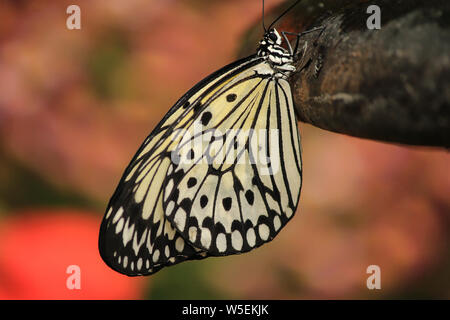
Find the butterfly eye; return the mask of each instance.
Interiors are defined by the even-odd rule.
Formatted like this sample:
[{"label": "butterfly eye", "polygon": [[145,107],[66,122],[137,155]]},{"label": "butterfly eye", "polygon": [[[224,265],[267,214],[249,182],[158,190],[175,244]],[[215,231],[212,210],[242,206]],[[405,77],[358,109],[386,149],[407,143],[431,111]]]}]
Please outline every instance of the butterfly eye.
[{"label": "butterfly eye", "polygon": [[273,41],[275,42],[277,39],[277,37],[275,33],[271,32],[269,35],[269,38]]}]

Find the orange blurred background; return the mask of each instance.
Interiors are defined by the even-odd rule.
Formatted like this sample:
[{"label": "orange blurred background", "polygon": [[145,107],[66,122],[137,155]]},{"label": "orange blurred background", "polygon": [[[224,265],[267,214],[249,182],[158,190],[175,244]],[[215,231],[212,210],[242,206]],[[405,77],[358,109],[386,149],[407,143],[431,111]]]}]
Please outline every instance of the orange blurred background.
[{"label": "orange blurred background", "polygon": [[[0,299],[237,299],[450,298],[450,186],[449,155],[445,150],[398,146],[344,136],[301,124],[304,166],[304,183],[297,215],[273,241],[247,254],[182,263],[165,269],[150,277],[128,278],[109,269],[102,261],[97,250],[98,231],[105,207],[126,166],[143,140],[176,100],[199,80],[235,59],[244,33],[252,26],[261,22],[261,0],[191,1],[145,0],[26,1],[9,0],[0,3]],[[67,30],[67,6],[77,4],[81,9],[81,30]],[[378,265],[381,269],[381,290],[369,290],[366,285],[368,265]],[[81,289],[71,289],[66,286],[69,265],[78,265],[81,271]],[[279,5],[283,0],[266,0],[266,10]]]}]

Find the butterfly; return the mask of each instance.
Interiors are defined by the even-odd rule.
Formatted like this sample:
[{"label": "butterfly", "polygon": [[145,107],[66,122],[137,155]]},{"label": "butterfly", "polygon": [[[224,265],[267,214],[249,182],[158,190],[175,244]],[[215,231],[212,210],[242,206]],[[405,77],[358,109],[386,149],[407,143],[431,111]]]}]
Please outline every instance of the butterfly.
[{"label": "butterfly", "polygon": [[283,32],[288,48],[282,47],[282,37],[272,26],[278,19],[266,29],[256,54],[231,63],[202,80],[179,99],[145,140],[129,164],[108,204],[100,229],[99,250],[101,257],[110,268],[129,276],[150,275],[165,267],[189,260],[244,253],[254,249],[273,239],[294,215],[299,201],[302,179],[302,165],[300,147],[300,139],[290,86],[287,79],[295,69],[293,62],[298,45],[293,49]]}]

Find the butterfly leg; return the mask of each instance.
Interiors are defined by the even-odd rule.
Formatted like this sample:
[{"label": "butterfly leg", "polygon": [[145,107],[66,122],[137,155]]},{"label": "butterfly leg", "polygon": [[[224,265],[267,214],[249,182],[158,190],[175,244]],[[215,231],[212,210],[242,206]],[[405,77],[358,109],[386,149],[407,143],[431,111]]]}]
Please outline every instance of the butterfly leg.
[{"label": "butterfly leg", "polygon": [[[288,47],[290,54],[294,56],[297,52],[300,38],[302,35],[321,30],[318,36],[319,38],[321,34],[322,34],[325,28],[325,26],[319,26],[321,27],[316,27],[312,29],[298,33],[290,32],[286,31],[282,31],[281,33],[288,45]],[[290,43],[287,38],[287,35],[295,35],[296,37],[296,43],[294,49],[292,49],[292,47]]]}]

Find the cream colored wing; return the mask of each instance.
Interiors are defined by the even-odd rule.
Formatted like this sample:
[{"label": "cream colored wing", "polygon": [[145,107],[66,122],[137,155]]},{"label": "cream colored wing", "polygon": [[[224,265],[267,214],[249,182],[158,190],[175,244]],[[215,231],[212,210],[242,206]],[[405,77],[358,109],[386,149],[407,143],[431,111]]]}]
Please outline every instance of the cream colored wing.
[{"label": "cream colored wing", "polygon": [[[178,147],[182,137],[180,133],[184,128],[188,128],[202,117],[202,111],[207,108],[212,97],[223,91],[226,86],[238,78],[243,79],[255,76],[254,69],[265,63],[263,59],[255,56],[251,56],[229,65],[214,73],[195,86],[182,97],[169,111],[144,142],[125,171],[109,203],[100,229],[99,244],[99,251],[104,261],[115,270],[130,276],[151,274],[166,266],[175,264],[188,259],[200,259],[207,256],[207,252],[185,241],[184,237],[173,227],[164,214],[163,191],[170,175],[173,151]],[[214,103],[214,108],[220,110],[229,108],[229,104],[222,105]]]}]

